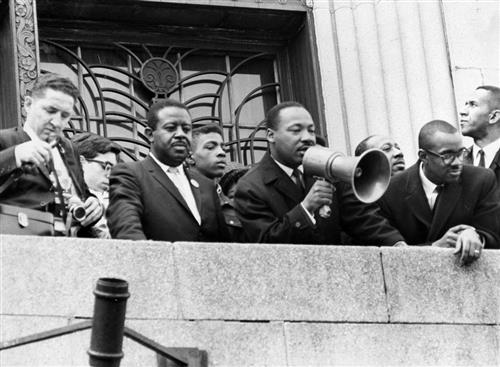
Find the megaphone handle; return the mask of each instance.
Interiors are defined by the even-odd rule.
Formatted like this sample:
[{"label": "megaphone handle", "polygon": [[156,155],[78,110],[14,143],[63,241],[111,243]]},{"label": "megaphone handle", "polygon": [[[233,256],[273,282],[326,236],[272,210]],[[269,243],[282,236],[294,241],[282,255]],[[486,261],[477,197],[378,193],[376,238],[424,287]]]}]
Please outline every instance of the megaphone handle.
[{"label": "megaphone handle", "polygon": [[[332,211],[330,206],[328,205],[324,205],[319,209],[318,213],[320,217],[325,218],[329,218],[331,215]],[[314,176],[315,179],[318,180],[326,181],[326,179],[324,177]]]}]

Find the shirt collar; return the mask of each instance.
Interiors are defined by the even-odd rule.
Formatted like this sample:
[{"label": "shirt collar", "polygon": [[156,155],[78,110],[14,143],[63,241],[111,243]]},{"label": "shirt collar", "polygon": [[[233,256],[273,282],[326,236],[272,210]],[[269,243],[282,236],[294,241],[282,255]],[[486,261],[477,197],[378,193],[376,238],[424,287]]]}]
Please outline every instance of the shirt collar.
[{"label": "shirt collar", "polygon": [[479,161],[478,154],[479,150],[483,150],[485,154],[485,163],[486,167],[489,167],[494,158],[496,154],[500,149],[500,139],[498,139],[493,142],[489,144],[482,148],[480,147],[475,143],[473,144],[472,149],[473,158],[473,162],[477,162]]},{"label": "shirt collar", "polygon": [[[275,159],[272,157],[271,157],[280,168],[290,177],[292,176],[294,169],[287,166],[279,162]],[[303,166],[301,165],[296,168],[303,174]]]},{"label": "shirt collar", "polygon": [[419,172],[420,177],[423,188],[427,198],[431,196],[437,186],[436,184],[435,184],[426,177],[424,172],[423,169],[423,163],[420,163]]},{"label": "shirt collar", "polygon": [[183,175],[184,173],[183,167],[182,166],[182,162],[180,165],[173,167],[175,166],[170,166],[163,163],[151,152],[149,154],[152,158],[160,167],[165,173],[169,173],[168,170],[170,168],[176,168],[180,171],[178,172]]}]

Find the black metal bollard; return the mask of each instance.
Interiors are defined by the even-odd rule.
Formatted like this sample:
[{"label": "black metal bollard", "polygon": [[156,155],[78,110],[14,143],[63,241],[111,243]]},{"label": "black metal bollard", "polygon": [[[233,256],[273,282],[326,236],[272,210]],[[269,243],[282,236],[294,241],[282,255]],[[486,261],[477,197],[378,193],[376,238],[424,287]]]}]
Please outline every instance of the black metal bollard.
[{"label": "black metal bollard", "polygon": [[129,296],[128,289],[128,283],[124,280],[112,278],[100,278],[97,282],[94,292],[95,296],[94,313],[92,323],[92,328],[90,348],[88,351],[89,357],[89,365],[96,367],[119,367],[123,354],[122,349],[126,308],[126,303]]}]

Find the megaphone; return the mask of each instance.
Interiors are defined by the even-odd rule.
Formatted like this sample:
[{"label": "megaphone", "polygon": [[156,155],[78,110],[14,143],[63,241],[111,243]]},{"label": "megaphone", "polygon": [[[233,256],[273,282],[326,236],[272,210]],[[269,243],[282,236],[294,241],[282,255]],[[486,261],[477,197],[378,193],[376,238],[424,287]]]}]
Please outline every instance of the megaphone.
[{"label": "megaphone", "polygon": [[389,184],[391,176],[391,165],[386,155],[379,149],[370,149],[366,151],[358,157],[346,156],[340,152],[336,152],[320,146],[313,146],[306,151],[303,158],[303,165],[305,174],[324,178],[332,182],[341,181],[350,183],[357,198],[364,203],[372,203],[379,199],[385,192]]}]

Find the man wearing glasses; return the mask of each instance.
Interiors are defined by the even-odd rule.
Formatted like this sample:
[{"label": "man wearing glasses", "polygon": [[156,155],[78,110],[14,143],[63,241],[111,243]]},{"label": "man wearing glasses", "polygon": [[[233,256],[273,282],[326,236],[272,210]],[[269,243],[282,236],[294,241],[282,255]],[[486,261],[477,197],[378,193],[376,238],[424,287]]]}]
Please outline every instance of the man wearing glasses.
[{"label": "man wearing glasses", "polygon": [[[91,193],[99,199],[105,210],[107,209],[109,201],[109,176],[112,168],[116,165],[121,148],[119,145],[106,138],[99,135],[87,132],[74,135],[71,140],[77,149],[83,169],[85,181]],[[105,216],[103,216],[95,225],[89,228],[88,237],[107,238],[111,238]]]},{"label": "man wearing glasses", "polygon": [[467,264],[479,258],[483,248],[499,248],[500,201],[493,172],[486,169],[462,164],[468,152],[463,146],[462,137],[456,128],[443,120],[433,120],[424,125],[420,131],[418,139],[419,149],[417,163],[402,173],[392,178],[389,188],[379,202],[383,214],[401,233],[409,245],[423,245],[455,248],[455,252],[460,254],[461,263]]}]

